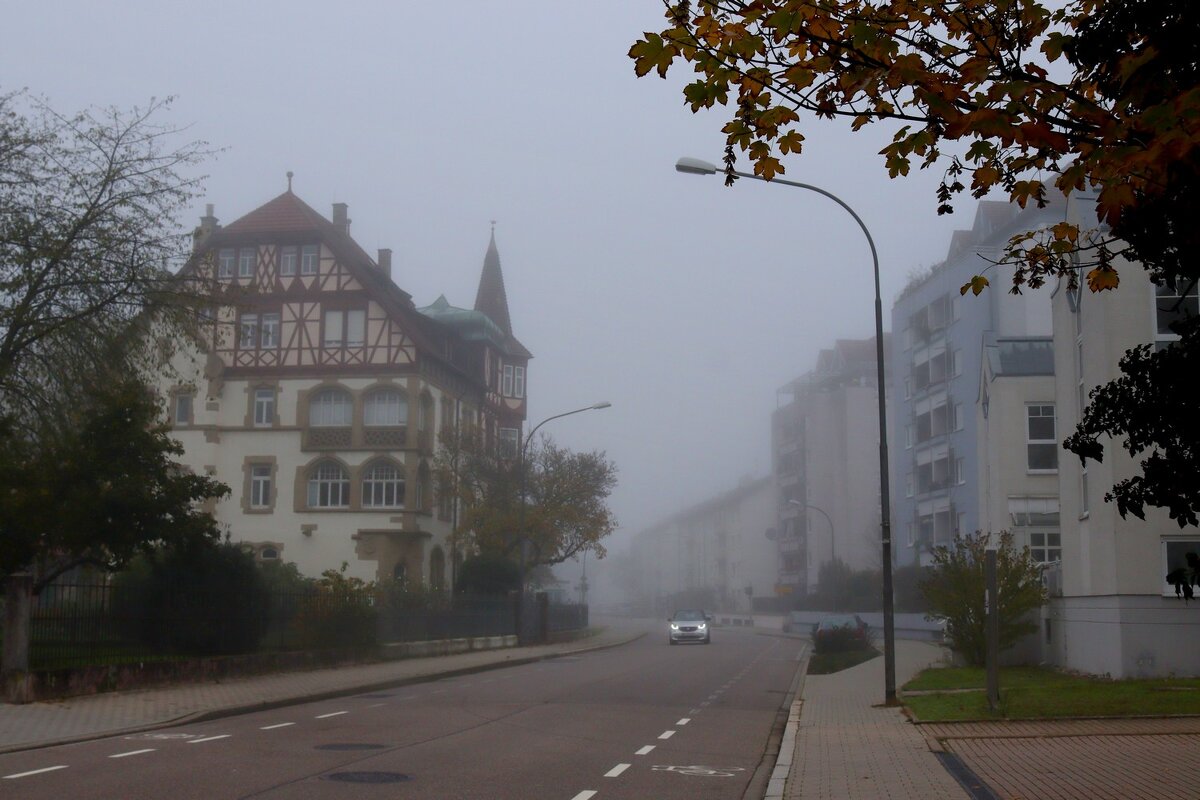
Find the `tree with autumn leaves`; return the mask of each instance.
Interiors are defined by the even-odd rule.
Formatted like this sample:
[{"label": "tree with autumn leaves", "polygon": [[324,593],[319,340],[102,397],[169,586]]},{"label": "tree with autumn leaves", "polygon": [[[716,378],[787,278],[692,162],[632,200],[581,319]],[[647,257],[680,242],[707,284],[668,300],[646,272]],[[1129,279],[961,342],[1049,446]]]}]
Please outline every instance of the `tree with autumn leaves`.
[{"label": "tree with autumn leaves", "polygon": [[[683,88],[684,102],[693,110],[727,107],[725,160],[729,184],[739,156],[748,158],[756,175],[769,179],[785,172],[782,157],[803,153],[805,115],[848,120],[853,131],[881,121],[896,126],[892,140],[880,153],[890,177],[906,176],[913,166],[944,170],[937,193],[938,213],[949,213],[963,192],[977,199],[999,190],[1020,206],[1044,205],[1051,193],[1097,192],[1095,225],[1063,223],[1013,237],[1001,262],[1012,267],[1012,293],[1061,278],[1073,290],[1082,279],[1093,293],[1113,289],[1119,284],[1118,258],[1141,264],[1153,284],[1170,286],[1180,297],[1194,291],[1200,263],[1200,80],[1200,5],[1187,0],[1072,0],[1062,5],[1034,0],[749,0],[664,0],[667,24],[661,32],[647,32],[629,49],[638,75],[666,75],[673,66],[690,65],[695,78]],[[1180,525],[1198,523],[1200,487],[1162,479],[1200,470],[1191,395],[1159,391],[1153,380],[1167,377],[1171,367],[1163,353],[1146,352],[1122,381],[1096,390],[1075,434],[1064,445],[1082,458],[1102,458],[1101,436],[1124,437],[1124,447],[1143,461],[1143,474],[1111,489],[1120,510],[1142,517],[1144,505],[1163,505]],[[1181,322],[1175,358],[1195,361],[1197,319]],[[978,294],[988,286],[987,275],[977,275],[961,291]]]}]

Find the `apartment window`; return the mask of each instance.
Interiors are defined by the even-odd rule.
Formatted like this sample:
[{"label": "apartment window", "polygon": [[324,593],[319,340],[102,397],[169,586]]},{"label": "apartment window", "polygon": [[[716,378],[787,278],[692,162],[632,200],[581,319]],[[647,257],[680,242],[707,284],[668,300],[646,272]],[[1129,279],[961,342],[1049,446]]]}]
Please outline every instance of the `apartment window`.
[{"label": "apartment window", "polygon": [[516,366],[514,369],[514,383],[513,396],[517,398],[523,398],[525,395],[526,379],[526,368],[522,366]]},{"label": "apartment window", "polygon": [[905,426],[906,445],[905,443],[906,449],[911,448],[914,442],[914,434],[913,425],[909,424]]},{"label": "apartment window", "polygon": [[904,378],[904,399],[910,399],[912,394],[912,383],[910,378]]},{"label": "apartment window", "polygon": [[324,330],[323,341],[325,347],[340,347],[344,340],[344,312],[339,310],[330,310],[325,312],[324,319]]},{"label": "apartment window", "polygon": [[240,327],[239,346],[244,349],[255,348],[258,343],[258,328],[259,322],[257,314],[244,314],[241,316]]},{"label": "apartment window", "polygon": [[193,418],[193,393],[185,391],[174,394],[172,418],[175,425],[179,426],[192,424]]},{"label": "apartment window", "polygon": [[405,482],[402,470],[394,464],[385,462],[372,463],[365,473],[362,482],[362,503],[364,507],[377,508],[398,508],[404,505]]},{"label": "apartment window", "polygon": [[253,420],[255,426],[273,426],[275,418],[275,412],[276,394],[274,388],[259,388],[254,391],[254,401]]},{"label": "apartment window", "polygon": [[365,310],[327,310],[324,316],[324,331],[323,338],[324,346],[328,348],[340,347],[344,345],[350,347],[361,347],[365,340],[365,328],[366,314]]},{"label": "apartment window", "polygon": [[308,506],[314,508],[344,508],[349,506],[350,482],[347,473],[341,465],[332,461],[321,461],[310,472],[308,483]]},{"label": "apartment window", "polygon": [[261,322],[261,338],[260,340],[262,348],[275,348],[279,346],[280,340],[280,313],[267,313],[262,315]]},{"label": "apartment window", "polygon": [[955,480],[956,484],[961,485],[966,483],[966,479],[965,458],[957,458],[955,464]]},{"label": "apartment window", "polygon": [[314,275],[318,274],[319,266],[319,245],[305,245],[301,248],[300,263],[301,275]]},{"label": "apartment window", "polygon": [[1046,531],[1032,531],[1028,534],[1030,553],[1033,560],[1039,563],[1046,563],[1061,561],[1061,533]]},{"label": "apartment window", "polygon": [[1080,490],[1080,517],[1088,516],[1090,507],[1089,502],[1089,488],[1088,473],[1086,467],[1081,471]]},{"label": "apartment window", "polygon": [[503,367],[503,375],[501,391],[502,395],[506,397],[513,397],[514,365],[505,364]]},{"label": "apartment window", "polygon": [[313,396],[309,405],[309,424],[314,427],[348,427],[352,424],[353,412],[353,404],[350,396],[347,392],[337,389],[325,389]]},{"label": "apartment window", "polygon": [[[1160,574],[1164,576],[1176,570],[1189,568],[1188,554],[1200,554],[1200,540],[1194,539],[1163,539],[1161,544],[1163,561],[1161,565]],[[1176,592],[1175,587],[1164,580],[1162,594],[1174,597]]]},{"label": "apartment window", "polygon": [[499,429],[499,454],[501,458],[513,459],[517,457],[519,442],[519,430],[516,428],[502,428]]},{"label": "apartment window", "polygon": [[238,275],[242,278],[248,278],[253,276],[255,263],[255,248],[244,248],[240,250],[238,260]]},{"label": "apartment window", "polygon": [[346,343],[348,347],[361,347],[365,341],[365,328],[366,314],[365,310],[349,310],[346,314]]},{"label": "apartment window", "polygon": [[950,357],[951,363],[951,374],[956,377],[962,375],[962,349],[951,351]]},{"label": "apartment window", "polygon": [[906,474],[906,497],[913,497],[915,492],[915,474],[911,471]]},{"label": "apartment window", "polygon": [[1178,278],[1175,289],[1165,286],[1155,286],[1156,322],[1156,334],[1158,339],[1171,340],[1179,338],[1172,329],[1173,324],[1200,315],[1200,299],[1197,294],[1197,285],[1187,278]]},{"label": "apartment window", "polygon": [[1027,405],[1027,467],[1030,472],[1045,472],[1057,470],[1058,445],[1055,432],[1055,410],[1052,404]]},{"label": "apartment window", "polygon": [[298,248],[295,246],[285,246],[280,249],[280,259],[279,272],[281,276],[289,277],[295,275],[299,258]]},{"label": "apartment window", "polygon": [[268,508],[272,506],[271,498],[272,480],[272,464],[255,464],[251,466],[250,485],[250,507],[257,509]]},{"label": "apartment window", "polygon": [[407,404],[404,394],[397,390],[384,389],[372,392],[366,398],[364,404],[364,422],[366,426],[400,426],[405,424],[407,419]]},{"label": "apartment window", "polygon": [[964,429],[965,423],[965,413],[963,403],[957,403],[953,405],[953,413],[954,417],[953,422],[953,430],[960,431]]},{"label": "apartment window", "polygon": [[224,279],[233,277],[236,258],[235,250],[231,248],[228,248],[219,250],[218,257],[218,277]]}]

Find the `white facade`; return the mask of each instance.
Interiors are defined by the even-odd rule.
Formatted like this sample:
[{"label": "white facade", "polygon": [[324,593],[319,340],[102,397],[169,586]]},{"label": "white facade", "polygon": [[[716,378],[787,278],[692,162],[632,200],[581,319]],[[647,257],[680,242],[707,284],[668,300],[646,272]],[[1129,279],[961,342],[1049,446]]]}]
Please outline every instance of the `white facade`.
[{"label": "white facade", "polygon": [[[1180,558],[1187,549],[1200,553],[1200,534],[1194,528],[1182,529],[1161,510],[1147,507],[1145,521],[1120,516],[1114,503],[1104,503],[1104,495],[1117,481],[1137,473],[1138,465],[1117,442],[1106,442],[1103,462],[1087,461],[1086,469],[1069,453],[1060,462],[1060,493],[1062,513],[1062,549],[1061,596],[1052,597],[1043,632],[1048,660],[1063,667],[1118,677],[1200,674],[1200,607],[1178,599],[1164,579],[1170,558]],[[1119,376],[1118,361],[1130,347],[1173,338],[1160,333],[1155,290],[1138,264],[1117,263],[1122,280],[1118,289],[1100,293],[1068,291],[1061,283],[1054,297],[1055,388],[1061,436],[1074,431],[1089,391]],[[1072,219],[1095,220],[1086,196],[1072,203]]]}]

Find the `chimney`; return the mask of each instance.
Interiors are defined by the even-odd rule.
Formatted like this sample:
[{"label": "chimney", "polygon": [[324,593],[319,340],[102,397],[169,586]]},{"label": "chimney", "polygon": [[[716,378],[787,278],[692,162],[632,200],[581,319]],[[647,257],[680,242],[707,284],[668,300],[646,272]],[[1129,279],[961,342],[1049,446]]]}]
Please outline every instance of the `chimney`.
[{"label": "chimney", "polygon": [[348,217],[348,205],[345,203],[333,203],[333,216],[332,221],[335,227],[344,234],[349,235],[350,221]]},{"label": "chimney", "polygon": [[200,220],[200,225],[193,231],[193,252],[197,252],[216,229],[220,228],[217,218],[213,215],[214,209],[214,204],[206,204],[206,211],[204,216]]},{"label": "chimney", "polygon": [[388,278],[391,279],[392,257],[392,250],[389,248],[380,248],[378,251],[378,257],[377,262],[379,270]]}]

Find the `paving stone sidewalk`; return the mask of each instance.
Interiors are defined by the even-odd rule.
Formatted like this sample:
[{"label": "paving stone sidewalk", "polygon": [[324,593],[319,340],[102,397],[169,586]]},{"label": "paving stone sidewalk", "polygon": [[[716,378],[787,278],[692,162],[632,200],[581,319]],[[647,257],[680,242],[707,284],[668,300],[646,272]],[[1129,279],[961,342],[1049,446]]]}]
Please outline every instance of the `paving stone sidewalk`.
[{"label": "paving stone sidewalk", "polygon": [[402,684],[450,673],[468,672],[519,664],[556,656],[619,645],[644,635],[641,630],[623,627],[601,629],[596,635],[577,641],[538,646],[480,651],[444,656],[408,659],[371,664],[255,676],[224,681],[181,685],[133,691],[105,693],[52,702],[21,705],[0,704],[0,753],[161,727],[171,723],[232,714]]}]

